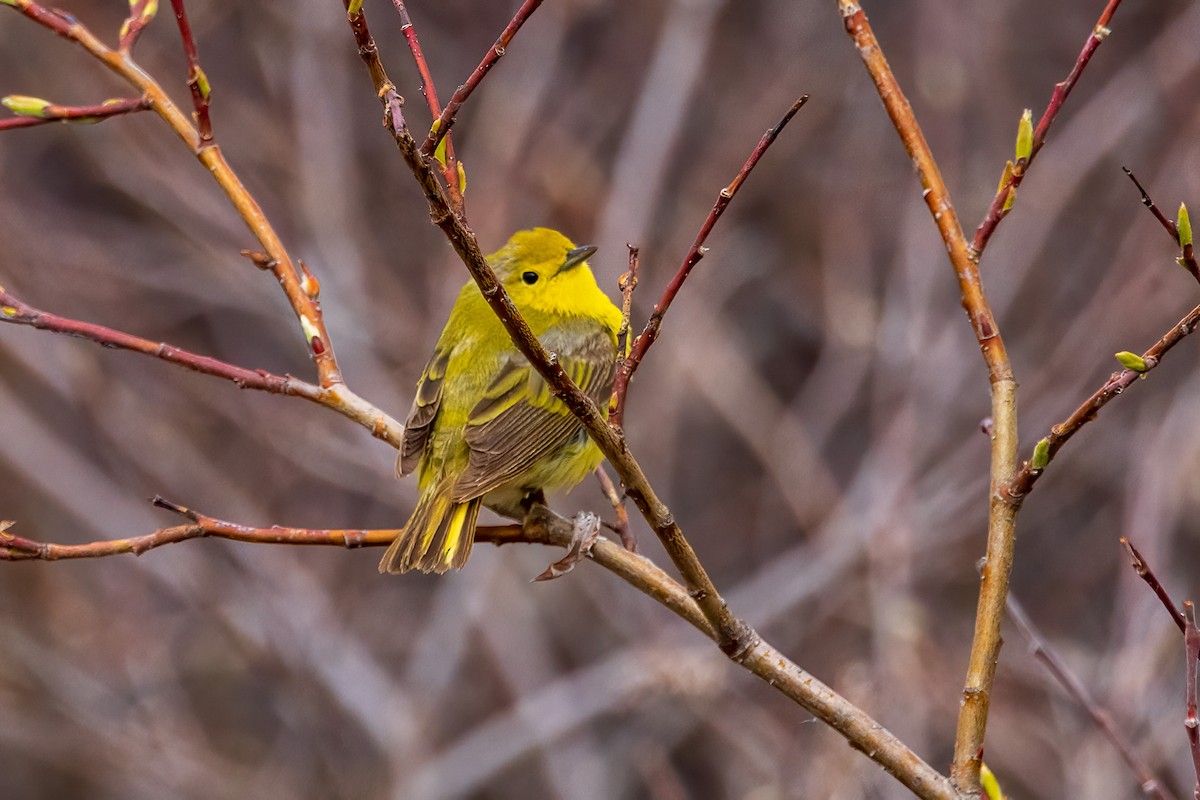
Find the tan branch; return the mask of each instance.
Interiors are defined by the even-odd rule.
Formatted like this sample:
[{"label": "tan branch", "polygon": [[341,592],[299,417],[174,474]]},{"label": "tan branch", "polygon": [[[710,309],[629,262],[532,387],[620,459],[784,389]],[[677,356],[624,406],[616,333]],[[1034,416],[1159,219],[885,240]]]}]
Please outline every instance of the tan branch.
[{"label": "tan branch", "polygon": [[992,437],[987,552],[979,596],[974,634],[959,719],[952,778],[959,792],[977,797],[985,731],[991,694],[1001,643],[1000,630],[1013,560],[1017,506],[999,491],[1015,474],[1017,456],[1016,386],[1006,349],[982,287],[978,265],[967,242],[939,168],[912,109],[891,70],[862,8],[851,0],[837,0],[847,32],[853,40],[899,136],[916,166],[923,188],[923,198],[942,237],[959,285],[962,302],[986,363],[991,381]]}]

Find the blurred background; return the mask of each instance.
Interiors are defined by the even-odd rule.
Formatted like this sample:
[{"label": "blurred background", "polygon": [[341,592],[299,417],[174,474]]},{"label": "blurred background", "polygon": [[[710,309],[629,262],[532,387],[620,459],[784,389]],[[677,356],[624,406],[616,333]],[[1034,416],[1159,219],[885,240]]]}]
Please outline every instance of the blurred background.
[{"label": "blurred background", "polygon": [[[552,0],[538,11],[461,114],[453,139],[468,172],[467,214],[487,251],[518,228],[548,224],[601,249],[592,266],[614,298],[630,241],[643,252],[634,320],[644,320],[721,188],[799,94],[813,95],[734,200],[631,389],[626,427],[632,447],[736,612],[806,668],[861,705],[940,770],[947,770],[973,620],[986,507],[988,381],[916,178],[830,0]],[[736,667],[684,623],[602,570],[586,564],[558,582],[528,584],[558,554],[540,547],[477,548],[464,572],[444,577],[377,575],[378,552],[198,542],[102,561],[0,564],[0,796],[55,798],[893,798],[904,790],[808,714]],[[66,543],[138,535],[178,521],[145,502],[156,493],[222,518],[258,525],[399,527],[414,504],[414,483],[393,478],[394,452],[342,418],[299,400],[254,393],[153,360],[29,329],[0,328],[0,516],[26,537]],[[1200,202],[1200,7],[1185,0],[1127,0],[984,258],[983,275],[1020,382],[1022,454],[1107,378],[1117,350],[1143,351],[1200,300],[1200,292],[1119,167],[1131,167],[1170,216],[1181,199]],[[395,150],[337,2],[296,0],[286,3],[193,3],[189,10],[213,93],[216,139],[290,247],[320,278],[328,324],[351,387],[399,418],[465,275]],[[159,119],[146,113],[90,126],[51,126],[0,135],[0,284],[30,304],[257,368],[312,377],[300,332],[274,281],[237,254],[256,244],[200,167]],[[1176,599],[1200,595],[1200,341],[1186,341],[1060,453],[1021,514],[1014,594],[1167,785],[1183,796],[1193,781],[1184,732],[1184,654],[1180,635],[1126,563],[1116,539],[1132,536]],[[1024,107],[1039,115],[1102,11],[1103,0],[1063,2],[867,2],[878,35],[927,132],[968,232],[988,207]],[[1136,779],[1008,628],[985,757],[1013,798],[1133,798]],[[129,91],[76,49],[14,13],[0,13],[0,90],[85,105]],[[444,101],[483,55],[519,3],[414,0],[408,5]],[[416,130],[430,121],[391,4],[367,0],[372,28]],[[186,106],[185,65],[167,7],[139,44],[137,59]],[[63,2],[110,43],[128,7],[124,2]],[[592,481],[553,503],[561,511],[609,508]],[[642,551],[666,564],[655,537],[635,519]]]}]

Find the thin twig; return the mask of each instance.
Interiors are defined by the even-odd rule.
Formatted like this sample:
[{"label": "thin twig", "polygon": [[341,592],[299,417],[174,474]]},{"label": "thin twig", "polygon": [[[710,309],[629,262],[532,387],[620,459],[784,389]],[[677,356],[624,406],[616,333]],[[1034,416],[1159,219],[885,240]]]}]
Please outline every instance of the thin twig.
[{"label": "thin twig", "polygon": [[[1196,306],[1141,356],[1145,366],[1141,371],[1127,369],[1114,373],[1064,421],[1052,427],[1049,433],[1042,441],[1046,442],[1045,456],[1047,464],[1066,442],[1097,416],[1102,408],[1158,366],[1165,354],[1200,326],[1200,306]],[[1019,504],[1030,492],[1045,470],[1044,466],[1036,469],[1029,460],[1023,462],[1019,470],[1009,483],[1001,489],[1002,495]]]},{"label": "thin twig", "polygon": [[1185,632],[1185,621],[1184,616],[1175,605],[1167,592],[1142,555],[1129,539],[1122,537],[1120,542],[1130,559],[1131,565],[1137,574],[1151,589],[1167,611],[1181,632]]},{"label": "thin twig", "polygon": [[435,122],[420,149],[422,156],[428,158],[434,153],[440,142],[449,132],[461,107],[483,79],[505,53],[507,48],[518,31],[544,0],[525,0],[499,37],[463,85],[459,86]]},{"label": "thin twig", "polygon": [[232,381],[240,388],[253,389],[281,395],[301,397],[334,410],[369,430],[372,435],[398,448],[403,438],[403,425],[352,392],[343,384],[325,388],[288,376],[280,376],[266,371],[243,368],[211,357],[199,355],[166,343],[157,342],[104,326],[64,317],[32,307],[17,298],[0,286],[0,322],[26,326],[92,341],[104,347],[128,350],[160,359],[192,371]]},{"label": "thin twig", "polygon": [[1197,628],[1195,606],[1191,601],[1184,601],[1186,668],[1186,711],[1185,726],[1196,777],[1193,797],[1200,800],[1200,721],[1197,717],[1197,661],[1200,656],[1200,629]]},{"label": "thin twig", "polygon": [[1121,168],[1134,184],[1140,193],[1142,202],[1165,229],[1176,244],[1181,246],[1182,253],[1179,261],[1197,281],[1200,281],[1200,265],[1197,261],[1192,243],[1181,245],[1180,236],[1176,223],[1164,216],[1132,171],[1127,168]]},{"label": "thin twig", "polygon": [[1067,77],[1055,85],[1049,102],[1033,132],[1032,150],[1028,158],[1014,164],[1010,177],[1002,183],[989,209],[976,231],[972,244],[973,255],[977,259],[981,256],[996,228],[1012,207],[1011,196],[1020,185],[1034,159],[1045,143],[1046,137],[1051,125],[1100,44],[1110,33],[1109,24],[1121,0],[1109,0],[1106,5]]},{"label": "thin twig", "polygon": [[708,251],[705,243],[714,226],[725,210],[738,190],[770,146],[798,111],[807,103],[809,96],[805,94],[795,102],[776,125],[764,134],[734,179],[718,193],[718,197],[696,236],[693,243],[672,280],[668,283],[642,331],[633,342],[630,354],[624,360],[614,379],[616,425],[621,426],[626,395],[631,378],[659,334],[665,314],[693,269]]},{"label": "thin twig", "polygon": [[[630,352],[630,322],[633,294],[638,285],[639,247],[627,243],[629,258],[629,270],[619,278],[619,288],[622,294],[622,317],[617,336],[617,352],[614,367],[614,376],[620,375]],[[623,417],[628,380],[621,385],[615,384],[609,407],[609,424],[619,430],[623,428]]]},{"label": "thin twig", "polygon": [[1035,658],[1041,661],[1051,675],[1091,717],[1096,726],[1113,745],[1138,782],[1143,794],[1161,800],[1173,800],[1173,795],[1169,793],[1138,754],[1127,736],[1115,723],[1110,713],[1092,695],[1066,664],[1049,645],[1030,619],[1019,601],[1011,594],[1005,599],[1010,618],[1028,641],[1030,651]]},{"label": "thin twig", "polygon": [[[393,4],[401,20],[401,29],[414,60],[421,80],[421,91],[427,101],[431,114],[431,119],[437,120],[442,112],[433,78],[406,7],[404,0],[393,0]],[[452,138],[448,132],[445,138],[445,162],[442,168],[442,172],[452,208],[461,215],[465,213],[465,200],[460,182],[458,162],[454,149]]]},{"label": "thin twig", "polygon": [[613,531],[617,533],[624,547],[631,552],[638,552],[636,541],[630,530],[628,511],[625,505],[625,498],[618,490],[602,464],[596,468],[596,475],[605,496],[614,510],[616,521],[611,527]]},{"label": "thin twig", "polygon": [[188,74],[187,83],[192,97],[196,124],[199,136],[199,145],[201,149],[211,146],[214,142],[211,128],[210,107],[211,89],[207,76],[200,66],[197,46],[187,16],[183,0],[171,0],[180,33],[181,39],[188,65]]},{"label": "thin twig", "polygon": [[19,116],[0,120],[0,131],[37,126],[57,122],[68,122],[76,124],[96,123],[114,116],[147,110],[152,106],[147,98],[109,99],[101,104],[86,106],[64,106],[53,104],[48,105],[39,111],[38,116]]},{"label": "thin twig", "polygon": [[126,56],[130,55],[142,32],[153,19],[157,12],[158,0],[130,0],[130,15],[123,23],[119,32],[119,52]]}]

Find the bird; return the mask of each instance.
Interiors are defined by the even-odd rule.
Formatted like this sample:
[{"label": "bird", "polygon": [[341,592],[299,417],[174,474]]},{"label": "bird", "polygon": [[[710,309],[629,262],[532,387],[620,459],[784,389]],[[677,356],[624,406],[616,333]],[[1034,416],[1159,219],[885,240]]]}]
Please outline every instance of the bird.
[{"label": "bird", "polygon": [[[604,457],[581,424],[514,344],[473,280],[461,290],[417,386],[398,457],[397,473],[417,475],[419,499],[409,519],[380,561],[380,573],[442,573],[463,567],[470,554],[481,505],[510,518],[522,519],[533,502],[544,502],[544,492],[571,489],[597,468]],[[598,249],[594,246],[578,246],[557,230],[541,227],[515,232],[503,247],[485,258],[542,346],[556,355],[562,368],[605,414],[612,389],[621,312],[598,286],[587,261]]]}]

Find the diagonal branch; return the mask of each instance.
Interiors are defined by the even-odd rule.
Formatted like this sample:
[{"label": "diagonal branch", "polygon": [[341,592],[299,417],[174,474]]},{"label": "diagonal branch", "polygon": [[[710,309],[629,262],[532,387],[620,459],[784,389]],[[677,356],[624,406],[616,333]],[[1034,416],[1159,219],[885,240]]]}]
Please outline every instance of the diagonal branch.
[{"label": "diagonal branch", "polygon": [[1027,173],[1034,159],[1044,145],[1050,127],[1100,44],[1110,33],[1108,26],[1121,0],[1109,0],[1106,5],[1067,77],[1055,85],[1049,102],[1033,132],[1032,149],[1028,157],[1017,162],[1006,180],[1002,182],[990,207],[975,233],[971,250],[977,260],[981,256],[996,228],[1012,207],[1011,199]]},{"label": "diagonal branch", "polygon": [[1071,413],[1068,418],[1052,427],[1048,435],[1038,443],[1043,455],[1042,466],[1035,467],[1032,459],[1024,462],[1008,484],[1000,492],[1011,501],[1019,504],[1032,489],[1043,473],[1045,466],[1066,443],[1088,423],[1095,419],[1101,409],[1131,386],[1158,366],[1165,354],[1200,326],[1200,306],[1196,306],[1141,356],[1145,368],[1124,370],[1112,374],[1105,383]]},{"label": "diagonal branch", "polygon": [[[393,4],[401,21],[401,29],[413,58],[421,80],[421,92],[425,96],[433,120],[439,119],[442,112],[433,78],[406,7],[404,0],[393,0]],[[463,181],[459,174],[458,160],[448,131],[445,137],[445,156],[442,172],[452,208],[459,214],[465,214],[465,206]]]},{"label": "diagonal branch", "polygon": [[[764,134],[734,179],[718,193],[718,197],[696,236],[693,243],[673,279],[669,282],[643,330],[634,340],[630,353],[622,359],[614,379],[612,424],[619,428],[623,422],[625,401],[630,380],[659,334],[664,316],[692,270],[707,252],[706,239],[734,196],[766,151],[798,111],[807,103],[809,96],[805,94],[795,102],[778,123]],[[631,254],[631,275],[633,270],[635,254]]]},{"label": "diagonal branch", "polygon": [[434,154],[441,140],[445,137],[456,120],[459,110],[486,75],[505,53],[512,39],[528,19],[537,9],[544,0],[524,0],[521,6],[488,52],[465,82],[457,88],[445,108],[435,121],[420,149],[421,156],[427,158]]}]

